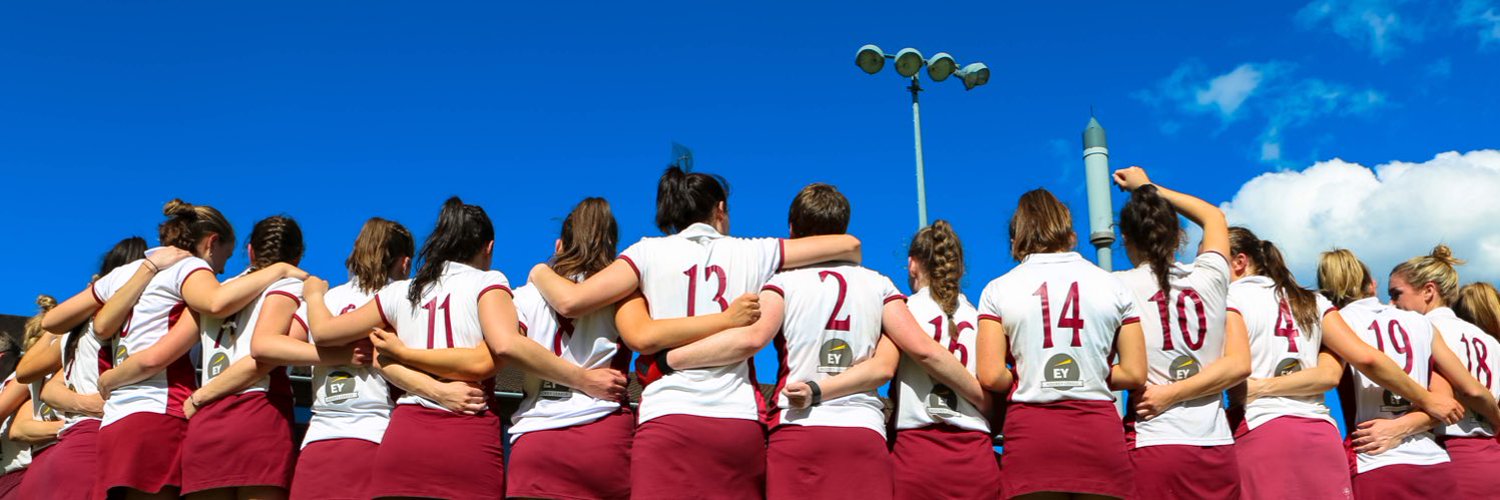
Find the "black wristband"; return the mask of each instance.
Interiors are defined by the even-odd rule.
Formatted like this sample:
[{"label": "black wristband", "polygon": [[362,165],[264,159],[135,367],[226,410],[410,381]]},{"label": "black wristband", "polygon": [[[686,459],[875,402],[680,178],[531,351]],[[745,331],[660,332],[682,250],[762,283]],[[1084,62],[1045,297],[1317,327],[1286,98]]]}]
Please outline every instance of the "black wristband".
[{"label": "black wristband", "polygon": [[811,391],[811,399],[810,406],[817,406],[821,404],[822,400],[822,392],[820,386],[814,381],[805,382],[809,387]]},{"label": "black wristband", "polygon": [[676,371],[669,364],[667,359],[670,349],[659,351],[655,356],[655,363],[659,372],[664,376],[674,373]]}]

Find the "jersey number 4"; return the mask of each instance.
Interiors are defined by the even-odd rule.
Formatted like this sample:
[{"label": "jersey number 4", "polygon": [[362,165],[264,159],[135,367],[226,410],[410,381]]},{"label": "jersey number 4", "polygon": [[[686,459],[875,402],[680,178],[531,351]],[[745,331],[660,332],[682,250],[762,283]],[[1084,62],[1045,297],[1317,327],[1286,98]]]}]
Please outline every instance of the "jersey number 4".
[{"label": "jersey number 4", "polygon": [[[1057,329],[1073,329],[1072,347],[1082,347],[1081,331],[1084,327],[1084,321],[1080,315],[1080,302],[1077,282],[1073,282],[1069,288],[1060,316],[1057,320]],[[1048,349],[1053,348],[1053,340],[1051,315],[1047,283],[1044,283],[1032,294],[1039,297],[1042,310],[1042,322],[1044,331],[1043,348]]]}]

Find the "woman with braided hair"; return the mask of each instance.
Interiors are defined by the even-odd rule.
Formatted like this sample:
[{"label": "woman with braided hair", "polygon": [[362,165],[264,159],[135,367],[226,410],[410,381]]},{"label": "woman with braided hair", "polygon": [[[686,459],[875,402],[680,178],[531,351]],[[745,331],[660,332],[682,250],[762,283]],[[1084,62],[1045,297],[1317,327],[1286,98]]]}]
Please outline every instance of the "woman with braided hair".
[{"label": "woman with braided hair", "polygon": [[[1000,468],[993,449],[986,409],[976,407],[952,389],[938,382],[917,362],[904,353],[899,362],[892,390],[895,394],[894,435],[892,453],[895,498],[970,498],[993,497],[1000,489]],[[948,221],[938,220],[918,231],[911,241],[908,254],[909,284],[913,292],[907,302],[912,314],[925,332],[946,348],[972,375],[976,369],[975,343],[977,334],[978,312],[958,288],[965,270],[962,244]]]},{"label": "woman with braided hair", "polygon": [[[1243,381],[1251,369],[1247,333],[1241,328],[1225,329],[1226,305],[1230,276],[1228,225],[1222,211],[1202,200],[1152,183],[1140,166],[1115,171],[1113,180],[1132,195],[1121,211],[1120,226],[1128,256],[1136,268],[1115,273],[1131,290],[1138,308],[1147,351],[1147,385],[1144,390],[1132,392],[1126,418],[1126,436],[1136,475],[1136,494],[1141,498],[1238,498],[1239,484],[1232,433],[1221,404],[1223,391]],[[1203,228],[1203,238],[1192,264],[1177,263],[1174,258],[1186,235],[1178,220],[1179,213]]]}]

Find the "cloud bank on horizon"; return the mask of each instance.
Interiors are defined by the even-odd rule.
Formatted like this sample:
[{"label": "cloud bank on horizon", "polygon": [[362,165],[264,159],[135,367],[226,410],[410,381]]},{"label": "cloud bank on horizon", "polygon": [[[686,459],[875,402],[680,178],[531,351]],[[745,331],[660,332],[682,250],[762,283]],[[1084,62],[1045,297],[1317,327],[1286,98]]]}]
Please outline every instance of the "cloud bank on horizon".
[{"label": "cloud bank on horizon", "polygon": [[1450,245],[1456,256],[1469,261],[1458,269],[1464,282],[1500,280],[1500,231],[1495,230],[1500,219],[1500,150],[1488,149],[1465,152],[1445,152],[1421,163],[1394,161],[1370,168],[1338,159],[1317,162],[1305,169],[1271,172],[1259,175],[1243,185],[1232,199],[1222,206],[1231,224],[1245,226],[1278,245],[1290,266],[1305,286],[1314,287],[1319,253],[1336,248],[1349,248],[1370,266],[1383,291],[1389,270],[1403,260],[1428,253],[1438,243]]}]

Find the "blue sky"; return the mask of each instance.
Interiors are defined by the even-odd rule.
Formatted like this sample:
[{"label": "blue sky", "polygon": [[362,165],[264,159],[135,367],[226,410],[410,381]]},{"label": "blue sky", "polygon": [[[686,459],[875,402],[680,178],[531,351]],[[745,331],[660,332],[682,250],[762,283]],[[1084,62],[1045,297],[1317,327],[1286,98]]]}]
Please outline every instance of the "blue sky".
[{"label": "blue sky", "polygon": [[[9,263],[9,284],[0,290],[0,312],[29,315],[35,293],[70,294],[82,288],[103,250],[126,234],[153,238],[162,203],[174,197],[221,208],[244,234],[259,217],[285,212],[301,221],[307,236],[306,269],[340,282],[343,260],[363,219],[377,215],[398,220],[424,236],[448,194],[485,206],[497,223],[497,267],[515,280],[548,255],[562,216],[582,196],[603,195],[613,203],[626,243],[650,234],[655,181],[675,140],[695,149],[698,168],[730,179],[734,234],[783,236],[786,207],[798,187],[815,180],[837,184],[851,199],[855,212],[851,230],[865,240],[865,263],[904,283],[905,245],[915,225],[910,109],[902,80],[891,71],[866,76],[853,65],[854,51],[864,43],[953,53],[961,63],[984,61],[994,71],[989,85],[966,93],[958,82],[925,83],[923,119],[931,215],[952,220],[967,245],[970,295],[1011,267],[1004,228],[1018,194],[1038,186],[1055,190],[1084,222],[1080,134],[1092,107],[1109,132],[1113,166],[1146,165],[1158,182],[1225,203],[1248,181],[1270,171],[1296,171],[1333,157],[1368,166],[1395,161],[1423,162],[1442,152],[1497,148],[1493,116],[1500,116],[1500,3],[1469,0],[1428,2],[1355,1],[1267,2],[1249,6],[1191,2],[1143,6],[1116,3],[966,4],[861,3],[856,6],[782,3],[745,6],[458,2],[176,3],[57,2],[9,6],[0,18],[0,124],[0,174],[4,180],[1,261]],[[1401,242],[1401,255],[1421,254],[1433,241]]]}]

